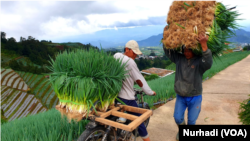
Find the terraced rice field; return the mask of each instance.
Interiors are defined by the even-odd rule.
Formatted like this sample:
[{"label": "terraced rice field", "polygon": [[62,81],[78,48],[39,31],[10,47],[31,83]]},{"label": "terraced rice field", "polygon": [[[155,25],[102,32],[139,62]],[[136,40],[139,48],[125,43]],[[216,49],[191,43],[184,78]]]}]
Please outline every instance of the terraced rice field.
[{"label": "terraced rice field", "polygon": [[23,117],[25,117],[29,114],[31,115],[46,111],[49,110],[41,104],[38,99],[33,96],[35,95],[28,94],[25,92],[17,90],[7,86],[2,86],[1,89],[1,108],[3,111],[4,117],[5,117],[9,120],[7,121],[11,121],[15,119],[19,119]]},{"label": "terraced rice field", "polygon": [[[3,110],[4,116],[5,117],[10,121],[14,120],[15,119],[19,119],[28,115],[32,115],[37,113],[46,111],[51,108],[55,107],[59,102],[59,100],[55,94],[54,90],[48,84],[47,86],[48,82],[45,81],[48,79],[43,76],[45,75],[39,75],[30,73],[22,72],[16,72],[11,69],[3,69],[2,67],[1,72],[1,109]],[[32,93],[28,93],[26,92],[30,89]]]},{"label": "terraced rice field", "polygon": [[27,92],[29,88],[28,86],[23,80],[18,73],[17,73],[11,69],[1,69],[1,85],[4,86],[8,86],[12,88],[17,89],[21,91]]},{"label": "terraced rice field", "polygon": [[17,71],[17,72],[24,80],[30,88],[32,93],[33,94],[45,105],[48,109],[53,108],[60,102],[55,94],[54,90],[52,89],[50,85],[46,85],[48,84],[47,80],[49,80],[43,76],[45,75],[40,75],[29,73],[21,72]]}]

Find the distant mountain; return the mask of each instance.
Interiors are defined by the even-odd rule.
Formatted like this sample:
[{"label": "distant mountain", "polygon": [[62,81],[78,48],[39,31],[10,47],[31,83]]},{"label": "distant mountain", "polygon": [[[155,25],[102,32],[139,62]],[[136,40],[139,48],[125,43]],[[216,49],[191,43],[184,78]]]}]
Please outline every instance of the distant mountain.
[{"label": "distant mountain", "polygon": [[[238,29],[240,30],[236,30],[236,36],[229,39],[227,40],[231,42],[246,43],[250,43],[250,32],[246,31],[242,29]],[[163,34],[162,32],[161,34],[155,35],[143,40],[139,41],[137,41],[140,47],[151,46],[159,46],[160,42],[161,38],[162,40]]]},{"label": "distant mountain", "polygon": [[236,34],[236,36],[229,39],[227,40],[231,42],[246,43],[250,43],[250,32],[246,31],[242,29],[240,29],[235,32]]},{"label": "distant mountain", "polygon": [[160,44],[160,42],[163,37],[163,33],[160,33],[162,34],[152,36],[146,39],[139,41],[137,41],[140,47],[153,46],[159,46]]},{"label": "distant mountain", "polygon": [[[141,40],[137,41],[139,45],[139,47],[143,47],[156,46],[161,46],[160,43],[161,40],[163,36],[163,33],[156,35],[150,37],[143,40]],[[240,30],[236,30],[236,36],[229,39],[227,40],[231,42],[242,43],[250,43],[250,32],[246,31],[242,29],[238,29]],[[122,43],[123,42],[117,43],[101,41],[94,41],[96,42],[90,42],[92,45],[100,47],[100,42],[101,42],[103,48],[115,48],[119,46],[123,46],[127,43],[126,42]]]}]

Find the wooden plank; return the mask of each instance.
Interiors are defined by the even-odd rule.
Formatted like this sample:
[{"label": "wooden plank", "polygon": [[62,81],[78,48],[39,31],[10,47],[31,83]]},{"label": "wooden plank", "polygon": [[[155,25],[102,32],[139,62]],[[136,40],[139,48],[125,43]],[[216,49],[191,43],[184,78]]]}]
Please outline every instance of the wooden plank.
[{"label": "wooden plank", "polygon": [[147,110],[147,112],[146,112],[138,118],[133,121],[128,125],[130,129],[131,127],[132,131],[134,130],[142,123],[151,116],[153,112],[151,110]]},{"label": "wooden plank", "polygon": [[117,108],[114,108],[111,110],[105,113],[100,116],[101,118],[105,118],[111,115],[112,111],[116,111],[120,109],[120,107],[115,107]]},{"label": "wooden plank", "polygon": [[119,105],[120,107],[126,111],[137,113],[142,114],[148,111],[147,109],[140,108],[126,105]]},{"label": "wooden plank", "polygon": [[116,111],[112,111],[112,115],[119,117],[122,117],[126,119],[132,120],[132,121],[140,117],[133,115],[120,112]]},{"label": "wooden plank", "polygon": [[110,126],[114,127],[128,131],[130,131],[130,132],[134,130],[130,129],[132,128],[127,125],[120,123],[112,121],[107,119],[101,118],[96,117],[95,120],[96,121],[102,123],[106,125],[110,125]]}]

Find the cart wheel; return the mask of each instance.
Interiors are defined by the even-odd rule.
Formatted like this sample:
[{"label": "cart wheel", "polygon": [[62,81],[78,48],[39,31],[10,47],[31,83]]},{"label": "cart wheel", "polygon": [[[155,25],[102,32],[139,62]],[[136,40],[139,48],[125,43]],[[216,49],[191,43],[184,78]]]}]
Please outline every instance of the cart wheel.
[{"label": "cart wheel", "polygon": [[[98,126],[94,128],[87,129],[81,134],[77,141],[101,141],[104,136],[106,130],[107,129],[101,126]],[[116,133],[114,129],[112,127],[111,129],[105,140],[106,141],[114,141],[118,140],[116,138]]]}]

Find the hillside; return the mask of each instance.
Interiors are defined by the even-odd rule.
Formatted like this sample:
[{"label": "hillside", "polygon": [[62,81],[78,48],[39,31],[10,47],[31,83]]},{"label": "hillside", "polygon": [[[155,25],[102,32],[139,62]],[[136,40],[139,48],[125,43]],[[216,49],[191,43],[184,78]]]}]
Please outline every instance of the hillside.
[{"label": "hillside", "polygon": [[[236,36],[228,39],[228,41],[232,42],[245,43],[250,43],[250,32],[248,32],[242,29],[238,29],[240,30],[236,30]],[[162,32],[161,34],[155,35],[143,40],[139,41],[138,42],[138,43],[140,47],[149,46],[159,46],[160,42],[161,38],[162,40],[163,34]]]},{"label": "hillside", "polygon": [[160,33],[162,34],[152,36],[146,39],[139,41],[138,42],[138,43],[140,47],[151,46],[160,46],[160,42],[163,36],[163,33]]},{"label": "hillside", "polygon": [[58,105],[59,100],[55,94],[55,93],[46,80],[49,80],[43,75],[38,75],[30,73],[15,71],[11,69],[6,69],[2,68],[1,71],[1,105],[2,115],[7,121],[11,121],[15,119],[19,119],[26,116],[30,114],[31,115],[46,111],[49,109],[53,108],[57,103]]},{"label": "hillside", "polygon": [[228,40],[232,42],[245,43],[250,43],[250,32],[245,31],[245,30],[240,29],[236,31],[236,36],[228,39]]}]

